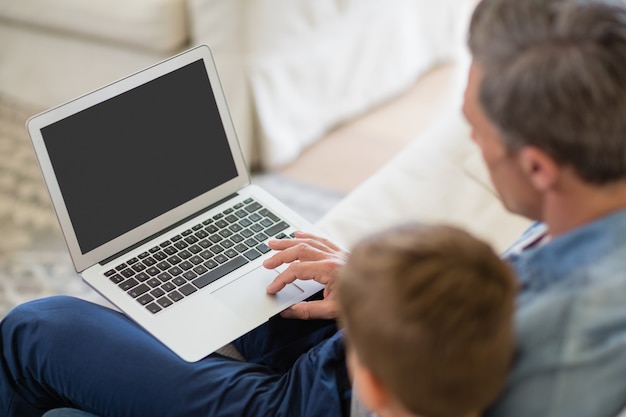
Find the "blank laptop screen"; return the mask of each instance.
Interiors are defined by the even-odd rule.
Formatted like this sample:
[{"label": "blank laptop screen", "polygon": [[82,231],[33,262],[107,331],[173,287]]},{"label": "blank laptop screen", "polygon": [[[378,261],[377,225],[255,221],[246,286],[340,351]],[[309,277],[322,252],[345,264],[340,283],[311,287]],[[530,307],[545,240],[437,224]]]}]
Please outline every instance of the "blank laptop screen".
[{"label": "blank laptop screen", "polygon": [[81,250],[85,253],[236,177],[237,172],[203,61],[199,60],[179,69],[43,128],[41,132]]}]

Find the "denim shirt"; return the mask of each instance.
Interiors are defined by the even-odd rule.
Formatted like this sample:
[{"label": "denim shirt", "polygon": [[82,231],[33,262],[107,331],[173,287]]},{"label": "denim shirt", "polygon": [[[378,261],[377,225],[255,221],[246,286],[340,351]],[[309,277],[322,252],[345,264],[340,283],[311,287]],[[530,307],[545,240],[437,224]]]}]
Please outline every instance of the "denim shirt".
[{"label": "denim shirt", "polygon": [[[486,416],[519,417],[541,416],[546,417],[615,417],[626,404],[626,209],[592,222],[548,242],[521,251],[505,253],[504,257],[516,270],[521,284],[516,316],[517,350],[514,365],[505,387],[497,402],[487,411]],[[533,225],[528,234],[538,231],[544,225]]]}]

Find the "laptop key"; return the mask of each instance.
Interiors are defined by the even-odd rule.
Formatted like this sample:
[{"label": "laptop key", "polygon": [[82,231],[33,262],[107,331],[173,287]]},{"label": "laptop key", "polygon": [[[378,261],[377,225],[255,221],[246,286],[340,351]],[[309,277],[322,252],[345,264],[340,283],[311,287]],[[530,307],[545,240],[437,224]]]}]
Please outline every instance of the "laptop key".
[{"label": "laptop key", "polygon": [[251,239],[247,239],[244,243],[250,247],[255,247],[259,242],[253,238],[249,238]]},{"label": "laptop key", "polygon": [[128,280],[124,281],[118,285],[121,289],[125,291],[130,289],[135,286],[139,284],[139,282],[133,278],[129,278]]},{"label": "laptop key", "polygon": [[163,296],[157,300],[157,302],[161,307],[166,308],[172,305],[173,303],[170,299],[165,296]]},{"label": "laptop key", "polygon": [[183,277],[176,277],[173,281],[178,285],[182,285],[187,282],[184,280],[190,281],[197,277],[198,275],[192,271],[187,271],[181,276]]},{"label": "laptop key", "polygon": [[182,259],[176,255],[175,255],[168,258],[168,262],[174,265],[178,264],[178,263],[182,262]]},{"label": "laptop key", "polygon": [[141,284],[137,286],[136,286],[128,291],[128,294],[134,298],[135,298],[145,293],[150,290],[149,286],[145,284]]},{"label": "laptop key", "polygon": [[141,282],[147,281],[146,280],[151,277],[146,273],[144,272],[139,272],[141,273],[136,274],[134,278]]},{"label": "laptop key", "polygon": [[181,295],[178,291],[174,291],[168,294],[168,295],[171,300],[175,302],[182,300],[184,298],[182,294]]},{"label": "laptop key", "polygon": [[233,271],[248,263],[248,262],[245,258],[241,256],[237,256],[226,263],[210,271],[205,274],[200,276],[191,282],[198,288],[202,288]]},{"label": "laptop key", "polygon": [[112,275],[109,279],[116,284],[117,284],[121,283],[124,279],[125,278],[118,274]]},{"label": "laptop key", "polygon": [[263,208],[259,213],[264,216],[269,218],[275,222],[281,221],[280,220],[280,218],[273,213],[268,210],[269,209]]},{"label": "laptop key", "polygon": [[151,303],[145,306],[151,313],[155,314],[163,309],[158,305],[155,303]]},{"label": "laptop key", "polygon": [[191,284],[185,284],[178,289],[183,295],[188,296],[193,293],[197,291],[197,289]]},{"label": "laptop key", "polygon": [[171,268],[167,271],[170,275],[174,276],[179,275],[183,273],[183,269],[178,267],[179,266],[176,266]]},{"label": "laptop key", "polygon": [[165,290],[164,292],[161,288],[155,288],[154,290],[150,291],[150,293],[153,297],[158,298],[165,294]]},{"label": "laptop key", "polygon": [[[155,266],[152,266],[145,271],[148,275],[153,276],[154,276],[158,275],[161,271],[161,269],[160,269]],[[164,269],[166,269],[165,267]]]},{"label": "laptop key", "polygon": [[245,209],[247,211],[250,213],[251,213],[258,210],[263,207],[257,202],[253,202],[253,203],[246,206]]},{"label": "laptop key", "polygon": [[217,254],[223,251],[224,249],[221,245],[217,244],[213,246],[209,249],[215,254]]},{"label": "laptop key", "polygon": [[243,244],[239,244],[235,246],[234,249],[241,253],[242,253],[248,250],[249,249],[247,245]]},{"label": "laptop key", "polygon": [[195,265],[188,261],[185,261],[181,263],[180,262],[179,267],[185,271],[189,270],[190,269]]},{"label": "laptop key", "polygon": [[198,238],[192,235],[188,236],[183,240],[189,244],[193,244],[197,242],[198,242]]},{"label": "laptop key", "polygon": [[198,267],[193,268],[193,270],[196,274],[201,275],[208,271],[208,270],[205,266],[201,265],[196,266]]},{"label": "laptop key", "polygon": [[261,256],[261,253],[254,249],[250,249],[250,250],[244,253],[244,256],[250,260],[253,260]]},{"label": "laptop key", "polygon": [[203,264],[203,265],[209,269],[212,269],[218,266],[218,263],[215,261],[211,259],[210,259]]},{"label": "laptop key", "polygon": [[175,243],[174,246],[180,250],[181,250],[187,247],[189,245],[184,241],[182,240]]},{"label": "laptop key", "polygon": [[168,272],[164,272],[158,275],[157,274],[157,278],[163,282],[166,282],[172,278],[172,274],[171,276]]},{"label": "laptop key", "polygon": [[277,234],[288,228],[289,228],[289,224],[283,221],[282,221],[269,228],[264,231],[268,236],[272,236]]},{"label": "laptop key", "polygon": [[264,244],[266,243],[262,243],[256,247],[256,251],[257,250],[262,253],[266,253],[270,251],[271,250],[268,245]]},{"label": "laptop key", "polygon": [[145,305],[146,305],[155,299],[149,294],[145,294],[138,298],[137,299],[137,300],[140,304]]},{"label": "laptop key", "polygon": [[146,281],[146,285],[147,283],[151,288],[155,288],[161,285],[162,281],[159,280],[155,278],[149,279],[151,280]]},{"label": "laptop key", "polygon": [[188,248],[188,251],[192,253],[192,254],[196,254],[203,250],[202,249],[198,244],[194,244]]},{"label": "laptop key", "polygon": [[203,239],[197,244],[200,246],[205,249],[211,246],[213,243],[211,242],[207,239]]}]

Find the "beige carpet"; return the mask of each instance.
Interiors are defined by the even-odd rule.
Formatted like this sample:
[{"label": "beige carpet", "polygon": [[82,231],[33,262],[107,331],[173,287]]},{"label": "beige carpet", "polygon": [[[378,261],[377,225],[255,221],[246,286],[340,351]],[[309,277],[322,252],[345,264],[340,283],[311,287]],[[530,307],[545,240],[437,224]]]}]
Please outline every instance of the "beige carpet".
[{"label": "beige carpet", "polygon": [[[31,116],[42,110],[0,95],[0,319],[14,306],[25,301],[56,294],[68,294],[99,302],[101,298],[81,281],[75,272],[67,251],[33,150],[25,128],[25,122]],[[313,222],[317,220],[341,198],[342,194],[317,187],[273,173],[255,175],[253,181],[265,188],[285,203]]]}]

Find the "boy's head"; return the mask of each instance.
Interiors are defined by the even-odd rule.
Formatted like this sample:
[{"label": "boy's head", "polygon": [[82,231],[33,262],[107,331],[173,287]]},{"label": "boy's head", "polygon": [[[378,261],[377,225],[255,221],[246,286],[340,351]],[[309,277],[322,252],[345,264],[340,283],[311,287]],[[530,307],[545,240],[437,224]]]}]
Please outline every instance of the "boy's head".
[{"label": "boy's head", "polygon": [[514,340],[512,317],[516,283],[512,272],[486,244],[457,228],[411,224],[398,227],[370,236],[356,245],[345,267],[341,270],[338,288],[340,315],[345,331],[355,386],[367,406],[378,414],[406,412],[423,417],[463,417],[482,410],[495,399],[505,379],[513,352]]}]

